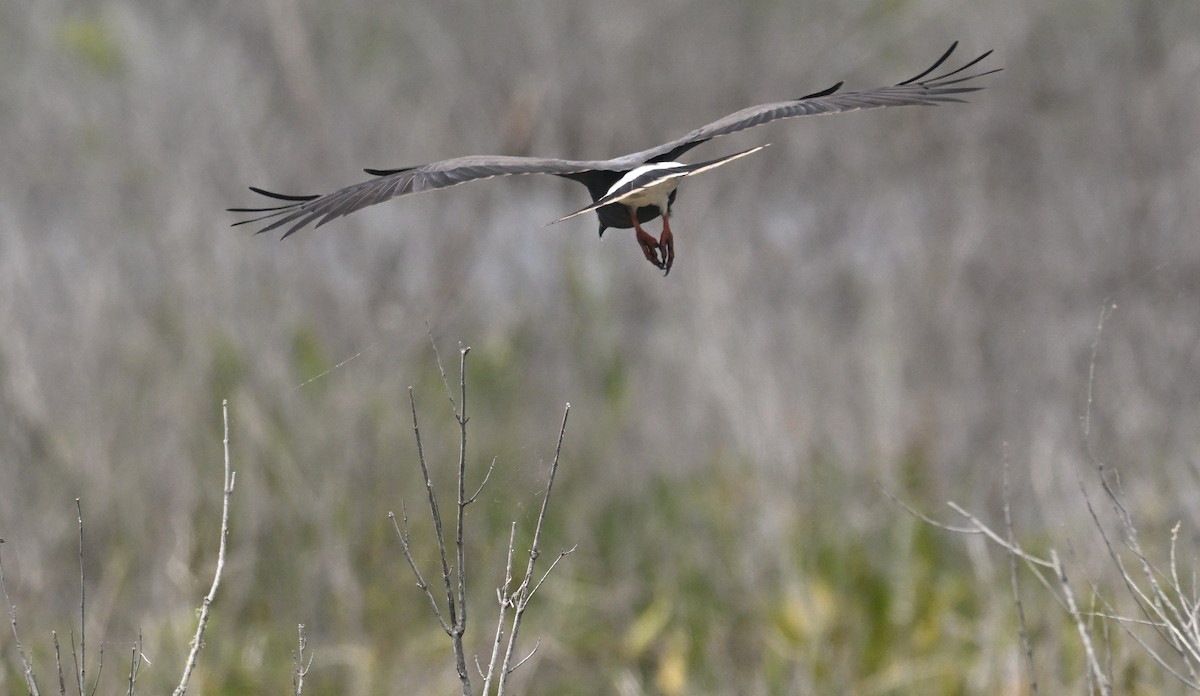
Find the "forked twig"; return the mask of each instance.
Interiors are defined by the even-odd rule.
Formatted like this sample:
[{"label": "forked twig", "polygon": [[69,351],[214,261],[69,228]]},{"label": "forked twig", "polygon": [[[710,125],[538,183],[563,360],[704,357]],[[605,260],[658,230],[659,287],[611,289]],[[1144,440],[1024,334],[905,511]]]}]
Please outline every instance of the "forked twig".
[{"label": "forked twig", "polygon": [[[476,500],[487,484],[496,465],[496,458],[492,460],[479,486],[468,497],[466,485],[467,443],[467,416],[466,358],[471,348],[460,346],[460,371],[457,400],[451,389],[435,345],[438,367],[459,431],[459,447],[453,564],[451,560],[441,513],[422,442],[413,389],[409,388],[410,408],[418,461],[426,491],[441,567],[445,596],[444,609],[427,582],[413,555],[407,515],[401,502],[401,520],[393,513],[388,513],[404,556],[442,629],[451,638],[457,671],[464,696],[472,695],[464,645],[467,617],[465,534],[465,508]],[[476,672],[484,679],[483,694],[503,695],[508,675],[532,657],[538,646],[514,664],[513,657],[522,617],[530,599],[561,559],[575,549],[562,551],[539,580],[533,581],[547,509],[561,453],[570,406],[567,404],[535,529],[526,571],[519,585],[512,589],[515,552],[516,522],[511,525],[503,585],[496,592],[500,608],[487,671],[474,659]],[[513,623],[505,645],[505,625],[510,616]]]},{"label": "forked twig", "polygon": [[[446,544],[443,521],[425,454],[421,437],[413,388],[409,386],[409,391],[412,425],[418,453],[418,462],[421,469],[437,543],[448,619],[443,617],[440,607],[419,570],[411,554],[406,513],[402,510],[404,523],[402,531],[396,523],[394,513],[389,513],[401,542],[405,557],[424,590],[443,629],[451,639],[457,671],[464,696],[471,696],[470,676],[467,669],[463,635],[465,630],[465,560],[462,518],[465,501],[465,448],[466,420],[465,411],[453,410],[460,427],[461,439],[458,472],[458,485],[459,495],[457,500],[455,568],[451,568],[449,554]],[[461,353],[463,374],[461,381],[465,408],[465,360],[468,349],[463,349]]]},{"label": "forked twig", "polygon": [[138,637],[131,649],[130,667],[128,674],[128,685],[127,696],[134,696],[136,680],[140,672],[141,665],[143,658],[141,650],[142,642],[142,637],[139,631]]},{"label": "forked twig", "polygon": [[[530,584],[540,552],[541,536],[559,462],[571,405],[567,403],[565,408],[562,423],[541,506],[536,522],[534,533],[529,552],[529,558],[523,578],[514,595],[509,598],[513,614],[507,647],[497,680],[496,696],[503,696],[507,682],[507,676],[529,657],[514,664],[512,661],[521,622],[534,588]],[[571,552],[565,551],[559,555],[559,560]],[[557,564],[557,559],[551,568]]]}]

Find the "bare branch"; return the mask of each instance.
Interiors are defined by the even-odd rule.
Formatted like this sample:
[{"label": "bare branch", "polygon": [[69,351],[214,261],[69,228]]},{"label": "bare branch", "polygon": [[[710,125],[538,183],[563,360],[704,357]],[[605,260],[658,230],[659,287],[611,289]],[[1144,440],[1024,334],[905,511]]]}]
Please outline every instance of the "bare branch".
[{"label": "bare branch", "polygon": [[465,509],[468,504],[465,491],[467,456],[467,401],[466,358],[471,348],[460,345],[460,409],[456,415],[460,433],[460,449],[457,470],[456,561],[458,618],[454,623],[453,641],[457,668],[465,696],[471,696],[471,691],[463,641],[467,621],[466,564],[464,536],[464,521]]},{"label": "bare branch", "polygon": [[179,685],[174,692],[174,696],[181,696],[185,693],[203,643],[203,636],[209,619],[211,607],[216,597],[226,560],[229,520],[230,499],[235,486],[236,474],[231,467],[228,408],[227,400],[222,400],[224,469],[223,488],[223,500],[218,557],[213,581],[208,594],[204,597],[201,608],[197,628]]},{"label": "bare branch", "polygon": [[[460,370],[457,399],[450,391],[449,382],[439,356],[438,365],[459,430],[459,443],[453,561],[451,562],[443,521],[422,443],[413,388],[409,388],[410,408],[420,467],[425,485],[441,564],[448,616],[443,617],[440,606],[416,564],[412,551],[406,514],[401,525],[393,513],[389,514],[406,560],[440,624],[451,640],[463,696],[472,695],[464,641],[467,625],[467,566],[465,536],[465,508],[476,500],[489,482],[498,460],[493,458],[481,482],[472,495],[467,496],[468,432],[466,359],[471,348],[460,345]],[[538,648],[514,664],[513,655],[522,617],[530,599],[560,560],[575,549],[563,551],[534,585],[533,579],[550,497],[561,454],[570,405],[566,404],[554,456],[537,520],[525,575],[513,590],[513,569],[516,550],[516,522],[511,524],[503,585],[496,591],[499,610],[489,662],[485,671],[477,656],[473,657],[476,672],[484,679],[483,694],[499,696],[503,694],[508,675],[531,657]],[[505,641],[505,625],[511,615],[513,625]]]},{"label": "bare branch", "polygon": [[910,514],[920,520],[934,527],[950,532],[962,534],[982,534],[983,532],[976,527],[958,527],[947,524],[934,519],[920,512],[882,486],[882,484],[876,483],[882,493]]},{"label": "bare branch", "polygon": [[1194,678],[1190,679],[1174,668],[1163,658],[1140,636],[1126,624],[1144,625],[1148,622],[1127,619],[1114,614],[1109,614],[1105,617],[1115,620],[1139,645],[1156,663],[1183,684],[1194,691],[1200,691],[1200,684]]},{"label": "bare branch", "polygon": [[1031,564],[1054,569],[1053,563],[1028,554],[1016,544],[1011,544],[973,515],[954,502],[949,500],[948,506],[956,512],[972,522],[975,528],[1007,551],[1016,555]]},{"label": "bare branch", "polygon": [[493,457],[483,480],[480,484],[475,492],[469,498],[464,501],[463,506],[473,503],[482,491],[488,482],[496,464],[497,458]]},{"label": "bare branch", "polygon": [[1050,553],[1052,566],[1059,581],[1070,614],[1075,623],[1079,635],[1085,651],[1089,671],[1104,696],[1111,696],[1112,692],[1110,682],[1098,663],[1088,631],[1084,624],[1076,603],[1075,598],[1064,569],[1055,550],[1051,549]]},{"label": "bare branch", "polygon": [[89,692],[89,696],[95,696],[95,692],[98,686],[99,681],[102,674],[103,666],[104,643],[101,641],[99,655],[97,672],[91,691]]},{"label": "bare branch", "polygon": [[497,623],[490,660],[484,684],[483,693],[486,696],[491,693],[491,685],[496,672],[496,668],[504,633],[503,629],[507,615],[507,611],[512,605],[512,598],[509,592],[512,580],[512,571],[515,552],[515,539],[516,521],[511,523],[506,560],[504,581],[502,586],[497,589],[497,598],[499,609]]},{"label": "bare branch", "polygon": [[140,632],[137,639],[131,649],[130,667],[128,674],[128,685],[127,696],[134,696],[136,680],[140,672],[142,658],[141,653],[142,637]]},{"label": "bare branch", "polygon": [[1100,466],[1102,472],[1103,465],[1094,454],[1092,450],[1090,437],[1091,431],[1091,422],[1094,400],[1095,371],[1100,343],[1104,325],[1107,319],[1116,308],[1116,304],[1109,297],[1103,303],[1091,346],[1091,352],[1089,362],[1085,409],[1083,421],[1083,439],[1088,456]]},{"label": "bare branch", "polygon": [[535,643],[534,648],[523,658],[513,665],[509,671],[513,672],[533,657],[540,645],[540,637]]},{"label": "bare branch", "polygon": [[517,589],[511,630],[497,688],[497,696],[502,696],[507,683],[507,677],[515,668],[512,661],[521,622],[530,597],[530,583],[540,551],[541,535],[557,469],[559,464],[570,408],[569,402],[565,408],[554,457],[550,470],[542,503],[536,522],[535,529],[529,553],[529,558],[523,578]]},{"label": "bare branch", "polygon": [[[73,630],[69,634],[71,646],[71,653],[73,660],[75,677],[77,678],[80,671],[80,664],[79,652],[76,645]],[[80,687],[79,695],[82,696],[82,691]]]},{"label": "bare branch", "polygon": [[307,639],[304,624],[298,624],[298,652],[293,654],[293,678],[294,696],[302,696],[304,680],[312,664],[313,656],[309,656],[307,662],[305,660],[305,653],[307,646]]},{"label": "bare branch", "polygon": [[55,652],[55,660],[58,679],[60,696],[65,696],[66,693],[64,672],[62,666],[60,646],[56,631],[52,631],[52,636]]},{"label": "bare branch", "polygon": [[[5,604],[9,610],[11,628],[20,661],[25,682],[31,696],[40,696],[40,694],[31,662],[25,652],[19,635],[16,609],[16,605],[11,602],[8,592],[4,576],[2,557],[0,557],[0,590],[3,594]],[[0,539],[0,547],[4,542]]]},{"label": "bare branch", "polygon": [[[1019,635],[1026,660],[1026,665],[1030,681],[1030,693],[1035,696],[1039,693],[1034,657],[1027,627],[1023,603],[1021,598],[1018,574],[1017,556],[1010,553],[1008,557],[1009,561],[1010,583],[1017,612]],[[1011,512],[1010,497],[1010,461],[1008,456],[1007,443],[1005,443],[1003,461],[1003,511],[1005,520],[1006,540],[1010,546],[1016,546]]]},{"label": "bare branch", "polygon": [[[464,696],[471,696],[470,677],[467,669],[462,637],[465,630],[465,554],[463,543],[463,526],[462,522],[465,496],[466,417],[456,410],[455,417],[460,426],[460,453],[458,475],[458,489],[456,523],[456,572],[451,569],[440,510],[424,452],[421,439],[413,389],[409,387],[410,406],[414,435],[418,451],[418,460],[424,480],[438,548],[447,607],[448,620],[443,619],[434,600],[430,598],[443,628],[451,638],[455,655],[456,666]],[[461,378],[462,395],[465,401],[465,357],[468,349],[461,351],[463,374]],[[407,548],[407,532],[401,538]],[[408,554],[412,568],[416,571],[416,565]]]},{"label": "bare branch", "polygon": [[577,544],[569,549],[561,551],[542,576],[529,592],[529,598],[532,598],[542,584],[562,559],[576,550]]},{"label": "bare branch", "polygon": [[452,390],[450,388],[448,379],[442,362],[440,357],[440,353],[427,324],[427,335],[434,353],[435,359],[443,384],[446,394],[451,404],[452,409],[457,417],[458,411],[458,406],[455,402]]},{"label": "bare branch", "polygon": [[392,522],[397,535],[402,545],[402,551],[416,578],[418,587],[424,592],[431,606],[433,612],[445,632],[449,635],[451,632],[451,628],[444,619],[434,596],[418,567],[411,553],[408,530],[407,517],[403,510],[402,503],[403,531],[397,522],[394,512],[389,512],[388,515]]},{"label": "bare branch", "polygon": [[77,510],[78,533],[79,543],[78,553],[80,576],[80,629],[79,658],[77,664],[77,675],[79,692],[82,696],[85,692],[86,651],[85,646],[86,625],[85,606],[85,574],[83,553],[84,545],[84,532],[80,498],[76,498],[75,502]]}]

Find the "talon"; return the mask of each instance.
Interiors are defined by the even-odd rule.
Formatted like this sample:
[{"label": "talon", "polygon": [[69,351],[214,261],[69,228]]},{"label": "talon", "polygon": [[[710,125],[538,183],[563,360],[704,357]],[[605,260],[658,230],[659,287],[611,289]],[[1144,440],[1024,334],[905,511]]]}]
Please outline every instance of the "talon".
[{"label": "talon", "polygon": [[653,264],[656,268],[663,269],[666,267],[666,253],[663,254],[663,260],[659,260],[659,254],[660,242],[644,231],[636,217],[635,211],[631,210],[631,218],[635,229],[636,237],[646,259]]},{"label": "talon", "polygon": [[665,213],[662,217],[663,221],[663,231],[658,243],[658,247],[662,254],[663,264],[660,268],[664,269],[664,277],[668,275],[673,265],[675,255],[673,241],[673,234],[670,229],[668,216]]}]

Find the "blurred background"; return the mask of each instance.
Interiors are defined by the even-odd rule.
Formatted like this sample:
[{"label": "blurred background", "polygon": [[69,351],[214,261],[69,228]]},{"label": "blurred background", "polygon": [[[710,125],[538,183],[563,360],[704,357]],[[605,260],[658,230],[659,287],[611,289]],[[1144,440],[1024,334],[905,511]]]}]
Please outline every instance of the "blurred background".
[{"label": "blurred background", "polygon": [[[89,660],[105,644],[99,694],[124,689],[124,663],[139,632],[149,661],[138,683],[151,693],[177,684],[199,601],[212,579],[221,510],[221,399],[229,399],[236,486],[229,561],[192,692],[246,694],[288,689],[297,623],[306,623],[314,659],[305,694],[452,693],[458,689],[448,644],[411,579],[386,515],[406,503],[427,575],[436,568],[405,392],[412,385],[436,482],[451,486],[458,438],[432,345],[455,380],[459,344],[468,345],[469,475],[478,482],[494,457],[496,472],[467,518],[472,586],[468,652],[487,655],[510,520],[528,540],[566,402],[573,404],[544,549],[579,548],[560,564],[526,615],[523,647],[540,646],[513,685],[523,693],[692,693],[1027,694],[1006,557],[979,537],[956,536],[916,520],[880,490],[948,522],[950,499],[1000,526],[1007,459],[1016,535],[1036,549],[1057,548],[1076,571],[1081,602],[1121,606],[1118,579],[1082,497],[1098,480],[1088,449],[1117,473],[1148,554],[1162,560],[1176,521],[1181,572],[1192,572],[1200,527],[1200,127],[1200,5],[1190,0],[1028,3],[871,0],[853,3],[584,0],[477,2],[44,0],[0,4],[0,528],[8,589],[44,689],[53,681],[52,632],[78,632],[77,496],[84,510]],[[920,72],[957,38],[956,64],[994,48],[986,66],[1004,67],[968,105],[898,109],[782,122],[705,144],[690,162],[771,141],[767,151],[686,183],[673,216],[678,261],[666,280],[646,263],[628,230],[597,237],[593,218],[544,225],[588,201],[582,186],[550,177],[512,177],[402,199],[288,238],[254,236],[223,209],[262,203],[246,186],[319,194],[365,179],[361,167],[392,168],[472,153],[601,158],[646,148],[749,104],[795,97],[846,79],[849,88],[892,84]],[[1076,629],[1045,589],[1025,575],[1024,596],[1043,690],[1084,689],[1085,671]],[[1114,621],[1095,636],[1123,693],[1184,693]],[[0,632],[0,692],[23,689],[10,631]]]}]

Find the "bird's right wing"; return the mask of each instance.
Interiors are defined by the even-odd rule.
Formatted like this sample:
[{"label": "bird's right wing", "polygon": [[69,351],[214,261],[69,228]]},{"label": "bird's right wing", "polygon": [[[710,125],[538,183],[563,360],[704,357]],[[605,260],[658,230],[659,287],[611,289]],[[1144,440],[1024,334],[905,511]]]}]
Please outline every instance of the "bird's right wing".
[{"label": "bird's right wing", "polygon": [[961,95],[983,89],[973,84],[964,84],[1000,70],[996,69],[964,75],[961,74],[987,58],[992,52],[986,52],[958,68],[931,78],[925,77],[943,65],[957,47],[956,41],[932,66],[916,76],[895,85],[862,90],[840,92],[843,83],[839,82],[828,89],[792,100],[758,105],[740,110],[701,127],[677,139],[643,151],[610,160],[615,165],[634,165],[649,162],[673,161],[686,151],[709,140],[777,120],[810,115],[840,113],[873,108],[910,105],[934,105],[945,102],[962,102]]},{"label": "bird's right wing", "polygon": [[252,208],[229,208],[230,212],[255,214],[251,218],[234,223],[234,226],[265,222],[259,233],[287,226],[284,238],[311,223],[318,227],[333,219],[352,213],[362,208],[408,194],[450,187],[475,180],[507,175],[544,173],[564,176],[607,167],[605,161],[582,161],[545,158],[501,156],[467,156],[406,168],[390,170],[365,169],[367,173],[377,177],[324,195],[285,195],[250,186],[253,192],[284,202],[279,206]]}]

